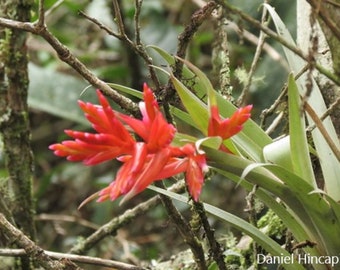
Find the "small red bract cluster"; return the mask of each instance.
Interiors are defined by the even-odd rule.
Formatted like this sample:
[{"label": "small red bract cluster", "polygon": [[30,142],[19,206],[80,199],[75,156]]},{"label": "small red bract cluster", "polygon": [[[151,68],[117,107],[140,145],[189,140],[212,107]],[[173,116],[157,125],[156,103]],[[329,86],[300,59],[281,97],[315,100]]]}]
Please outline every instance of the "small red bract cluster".
[{"label": "small red bract cluster", "polygon": [[[193,143],[188,143],[181,147],[171,146],[177,129],[166,121],[150,88],[144,83],[143,94],[143,101],[138,104],[143,118],[137,119],[113,110],[106,99],[98,89],[97,92],[100,105],[79,101],[79,105],[96,133],[92,133],[68,130],[64,132],[74,140],[67,140],[49,147],[58,156],[66,157],[71,161],[81,161],[86,165],[94,165],[109,160],[116,159],[123,163],[114,180],[110,185],[99,192],[99,203],[108,199],[113,201],[124,194],[126,200],[141,192],[149,185],[155,181],[164,179],[184,172],[189,192],[195,202],[199,198],[204,180],[204,172],[208,170],[205,154],[197,151]],[[231,118],[222,120],[219,115],[217,107],[211,108],[211,114],[208,131],[208,136],[219,136],[225,139],[230,137],[242,130],[242,125],[250,116],[251,105],[238,110]],[[137,141],[132,134],[133,131],[143,141]]]}]

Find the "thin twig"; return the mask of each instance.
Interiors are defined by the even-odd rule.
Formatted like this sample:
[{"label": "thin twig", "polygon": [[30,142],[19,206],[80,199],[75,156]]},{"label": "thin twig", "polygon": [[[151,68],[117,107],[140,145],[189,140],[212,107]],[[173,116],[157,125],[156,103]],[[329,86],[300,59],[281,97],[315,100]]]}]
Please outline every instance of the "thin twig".
[{"label": "thin twig", "polygon": [[[241,33],[242,34],[242,38],[246,40],[255,45],[259,44],[259,39],[257,36],[250,32],[245,29],[240,29],[240,27],[234,22],[230,21],[226,21],[227,28],[232,30],[237,33]],[[268,56],[270,56],[273,60],[278,62],[282,67],[288,71],[289,71],[289,67],[286,60],[282,57],[276,49],[272,47],[269,43],[265,42],[262,49],[266,52]]]},{"label": "thin twig", "polygon": [[[133,265],[117,261],[98,258],[96,257],[84,256],[72,254],[63,253],[55,252],[44,250],[44,253],[51,258],[55,260],[59,260],[64,261],[68,260],[74,262],[85,264],[94,265],[104,267],[112,267],[118,270],[144,270],[145,268],[140,267]],[[27,255],[26,249],[0,249],[0,256],[7,257],[21,257]]]},{"label": "thin twig", "polygon": [[95,18],[89,16],[85,13],[82,11],[78,11],[78,14],[90,21],[96,25],[101,29],[103,30],[108,34],[120,40],[123,40],[124,38],[124,36],[122,34],[114,32],[114,31],[100,22]]},{"label": "thin twig", "polygon": [[[287,85],[284,85],[281,91],[279,96],[269,108],[262,111],[261,116],[260,115],[261,121],[260,126],[263,127],[264,127],[265,123],[265,119],[269,116],[272,115],[279,105],[283,102],[283,98],[285,97],[287,93],[288,87]],[[303,74],[308,70],[309,66],[307,63],[294,77],[296,81],[302,74]]]},{"label": "thin twig", "polygon": [[306,112],[307,112],[312,119],[315,124],[323,136],[333,153],[336,157],[339,162],[340,162],[340,150],[337,146],[333,141],[323,124],[322,122],[314,110],[309,104],[310,103],[306,102],[305,107]]},{"label": "thin twig", "polygon": [[340,8],[340,3],[338,3],[334,1],[330,0],[323,0],[326,2],[332,5],[336,8]]},{"label": "thin twig", "polygon": [[[177,57],[175,61],[175,65],[173,69],[173,73],[176,78],[180,79],[181,77],[183,65],[183,61],[178,60],[181,59],[185,59],[186,51],[190,42],[197,31],[203,22],[210,16],[212,12],[217,6],[215,2],[211,1],[204,6],[198,10],[191,16],[190,23],[186,25],[184,29],[178,38],[178,48],[176,54]],[[174,95],[175,91],[170,81],[167,85],[164,90],[164,95],[165,96],[161,97],[166,116],[168,121],[172,121],[172,117],[169,111],[169,103],[173,103]]]},{"label": "thin twig", "polygon": [[[255,35],[248,31],[244,29],[241,30],[239,26],[234,22],[227,19],[228,18],[223,18],[225,22],[226,23],[224,23],[227,28],[232,30],[237,33],[241,33],[243,38],[256,46],[259,42],[259,38]],[[269,44],[265,42],[263,46],[263,51],[265,51],[273,60],[278,62],[281,66],[287,70],[289,70],[289,67],[287,63],[278,52],[278,51]],[[206,2],[202,0],[192,0],[192,2],[201,8],[205,5],[206,5]],[[220,15],[216,14],[212,14],[213,17],[217,17]]]},{"label": "thin twig", "polygon": [[[158,196],[155,196],[144,202],[139,204],[133,208],[126,211],[121,215],[113,219],[99,228],[92,234],[84,240],[78,243],[70,249],[69,253],[78,254],[83,254],[107,236],[110,235],[115,235],[120,228],[132,222],[139,216],[144,214],[151,209],[159,205],[160,200]],[[180,181],[168,188],[170,190],[174,192],[179,192],[183,191],[185,186],[184,181]]]},{"label": "thin twig", "polygon": [[138,106],[132,101],[111,88],[107,83],[101,80],[96,76],[77,58],[71,53],[69,49],[58,40],[55,36],[50,33],[45,25],[40,25],[39,23],[21,22],[4,18],[0,18],[0,26],[13,29],[18,29],[29,32],[36,35],[40,36],[52,46],[58,55],[61,60],[69,65],[81,75],[85,79],[91,84],[96,87],[100,89],[124,110],[128,111],[137,116],[139,113]]},{"label": "thin twig", "polygon": [[318,15],[323,21],[331,31],[334,36],[339,40],[340,40],[340,32],[339,28],[337,24],[332,18],[322,2],[326,2],[325,1],[313,0],[307,0],[308,3],[316,10]]},{"label": "thin twig", "polygon": [[37,221],[49,221],[66,222],[70,222],[77,223],[85,227],[90,228],[95,230],[99,229],[99,226],[93,223],[79,217],[75,216],[68,215],[52,214],[40,214],[35,217],[36,222]]},{"label": "thin twig", "polygon": [[132,43],[132,40],[131,42],[125,32],[125,26],[122,17],[121,13],[120,6],[117,0],[113,0],[113,6],[115,15],[115,19],[118,29],[119,33],[124,39],[128,41],[129,40],[129,43]]},{"label": "thin twig", "polygon": [[[254,184],[253,188],[248,194],[246,197],[247,207],[245,210],[248,214],[249,212],[249,223],[255,227],[257,227],[257,217],[256,219],[257,213],[255,203],[256,203],[255,200],[256,192],[258,188],[258,185]],[[254,266],[256,270],[257,268],[257,260],[256,260],[258,252],[258,246],[256,242],[254,240],[252,243],[253,250],[253,254],[252,255],[254,259]]]},{"label": "thin twig", "polygon": [[321,122],[322,121],[334,111],[336,110],[334,109],[338,109],[339,110],[340,101],[340,97],[339,97],[331,104],[330,104],[329,108],[326,110],[320,118]]},{"label": "thin twig", "polygon": [[60,6],[61,6],[61,4],[66,0],[59,0],[53,4],[46,12],[45,10],[45,17],[49,16],[52,12]]},{"label": "thin twig", "polygon": [[[182,33],[179,35],[178,40],[179,40],[178,47],[176,54],[179,58],[185,59],[186,51],[190,41],[201,25],[211,14],[213,10],[217,7],[216,3],[212,1],[210,1],[203,7],[194,13],[191,17],[190,23],[186,26]],[[175,77],[180,78],[183,65],[183,62],[176,59],[176,62],[175,67],[173,71]]]},{"label": "thin twig", "polygon": [[37,23],[38,27],[43,27],[45,23],[45,13],[44,4],[44,0],[39,0],[39,15]]},{"label": "thin twig", "polygon": [[[293,52],[307,62],[309,60],[308,56],[303,53],[301,49],[291,43],[286,41],[283,37],[277,34],[273,31],[267,27],[263,25],[257,20],[247,14],[239,9],[233,6],[226,1],[220,0],[214,0],[222,6],[227,10],[234,14],[238,15],[240,17],[244,20],[248,22],[253,26],[261,30],[270,37],[277,41],[282,45]],[[340,85],[340,79],[333,73],[323,67],[319,64],[315,64],[315,68],[329,79],[338,85]]]},{"label": "thin twig", "polygon": [[109,235],[115,235],[120,228],[130,223],[134,220],[139,216],[144,214],[147,211],[159,204],[159,200],[158,196],[156,196],[144,202],[139,204],[135,207],[131,209],[127,210],[121,215],[113,219],[107,223],[102,226],[92,234],[84,240],[78,242],[75,246],[70,249],[69,253],[78,254],[83,254],[102,240]]},{"label": "thin twig", "polygon": [[[243,89],[239,98],[238,99],[237,104],[240,106],[244,105],[244,104],[249,93],[249,89],[251,85],[254,74],[261,55],[262,51],[265,41],[266,36],[264,32],[260,31],[258,42],[255,53],[248,75],[247,81]],[[262,12],[261,24],[266,25],[267,25],[267,9],[264,8]]]},{"label": "thin twig", "polygon": [[[160,83],[156,74],[155,70],[153,66],[153,61],[146,51],[144,44],[141,43],[139,30],[139,22],[134,22],[137,27],[135,30],[135,34],[137,37],[137,41],[133,42],[127,35],[123,19],[121,15],[119,3],[117,1],[113,1],[114,5],[115,20],[117,23],[118,33],[114,32],[113,30],[99,22],[98,20],[87,15],[83,12],[80,12],[80,14],[92,22],[96,25],[101,29],[105,31],[110,35],[115,37],[123,42],[134,52],[141,57],[144,61],[149,70],[150,76],[154,84],[154,90],[156,95],[160,90]],[[139,15],[135,15],[135,20],[139,19]],[[136,10],[136,14],[140,14],[140,10]],[[137,8],[141,8],[141,5],[136,5]]]},{"label": "thin twig", "polygon": [[143,1],[144,0],[135,0],[135,13],[134,17],[135,29],[135,37],[136,43],[137,45],[141,45],[140,29],[140,17],[141,9]]},{"label": "thin twig", "polygon": [[281,111],[277,116],[271,123],[267,129],[265,131],[266,134],[269,135],[274,132],[281,122],[283,118],[284,120],[284,112]]}]

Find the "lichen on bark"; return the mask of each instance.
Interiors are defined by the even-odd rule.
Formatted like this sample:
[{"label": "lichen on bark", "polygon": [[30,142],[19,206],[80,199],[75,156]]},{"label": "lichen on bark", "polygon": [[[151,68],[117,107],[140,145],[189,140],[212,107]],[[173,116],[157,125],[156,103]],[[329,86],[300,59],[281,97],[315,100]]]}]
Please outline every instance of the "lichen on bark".
[{"label": "lichen on bark", "polygon": [[[26,33],[22,31],[10,29],[0,29],[0,95],[1,99],[0,106],[0,132],[4,150],[5,158],[5,164],[8,176],[7,195],[9,199],[7,203],[17,227],[21,229],[27,236],[34,240],[35,236],[34,216],[34,204],[32,194],[33,160],[30,143],[30,132],[27,101],[29,79],[28,77],[27,62]],[[0,6],[0,16],[21,21],[30,21],[30,8],[34,1],[16,0],[18,1],[1,1]],[[30,269],[31,265],[28,259],[24,258],[21,262],[21,269]]]}]

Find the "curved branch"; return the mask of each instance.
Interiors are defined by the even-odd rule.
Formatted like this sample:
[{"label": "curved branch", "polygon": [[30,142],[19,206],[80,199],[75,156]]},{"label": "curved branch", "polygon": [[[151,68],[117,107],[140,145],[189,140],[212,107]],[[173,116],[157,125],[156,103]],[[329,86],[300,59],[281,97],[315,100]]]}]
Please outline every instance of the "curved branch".
[{"label": "curved branch", "polygon": [[9,242],[15,243],[20,247],[24,249],[26,255],[28,255],[33,258],[35,262],[46,269],[57,270],[65,269],[65,265],[69,270],[75,269],[79,270],[80,268],[76,265],[71,262],[67,261],[63,263],[53,260],[50,256],[45,253],[45,251],[38,246],[18,229],[11,224],[5,217],[1,212],[0,215],[0,228],[2,233],[8,238]]},{"label": "curved branch", "polygon": [[40,36],[52,46],[58,55],[61,60],[69,65],[81,75],[85,79],[92,85],[99,89],[108,96],[116,103],[122,108],[131,113],[138,116],[138,106],[132,101],[111,88],[107,83],[101,80],[96,76],[77,58],[72,54],[68,48],[64,45],[53,35],[47,29],[46,25],[41,25],[38,21],[38,23],[21,22],[4,18],[0,18],[0,26],[13,29],[17,29],[25,31]]},{"label": "curved branch", "polygon": [[130,223],[137,217],[143,214],[150,209],[158,205],[159,203],[159,197],[155,196],[147,201],[139,204],[135,207],[126,211],[121,215],[113,219],[107,223],[102,226],[92,234],[83,241],[80,242],[70,249],[69,253],[78,254],[82,254],[84,253],[95,245],[107,236],[110,235],[115,235],[121,227]]},{"label": "curved branch", "polygon": [[[133,208],[126,211],[121,215],[113,219],[99,228],[92,234],[83,241],[80,242],[70,249],[69,253],[78,254],[82,254],[91,248],[97,243],[101,241],[104,238],[109,235],[115,235],[120,228],[125,225],[131,222],[137,217],[144,214],[149,210],[158,205],[159,205],[160,200],[159,196],[155,196],[144,202],[139,204]],[[181,192],[184,188],[184,181],[180,181],[169,188],[171,190],[175,192]]]}]

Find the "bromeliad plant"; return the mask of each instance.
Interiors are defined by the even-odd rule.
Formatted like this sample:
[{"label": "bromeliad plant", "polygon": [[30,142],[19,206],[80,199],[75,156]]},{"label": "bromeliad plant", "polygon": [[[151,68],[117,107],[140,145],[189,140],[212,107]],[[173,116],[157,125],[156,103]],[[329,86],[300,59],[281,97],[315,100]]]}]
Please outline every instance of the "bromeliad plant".
[{"label": "bromeliad plant", "polygon": [[[316,259],[310,262],[314,269],[340,269],[340,264],[332,264],[331,257],[335,263],[340,255],[340,222],[340,164],[336,149],[330,147],[318,130],[314,131],[313,140],[316,150],[308,144],[304,116],[301,112],[302,104],[300,96],[305,92],[304,85],[295,81],[292,73],[288,79],[289,135],[282,140],[274,141],[256,124],[250,119],[245,123],[242,131],[223,143],[229,149],[233,149],[235,155],[222,150],[220,145],[209,146],[204,148],[209,166],[219,173],[241,185],[249,191],[256,190],[255,195],[277,214],[293,235],[298,246],[303,247],[303,252]],[[174,113],[183,120],[204,132],[208,122],[211,129],[215,105],[220,109],[221,117],[227,117],[237,109],[215,91],[204,73],[189,63],[186,63],[189,68],[184,68],[183,74],[186,79],[195,78],[195,93],[200,96],[207,96],[207,103],[196,97],[181,81],[171,75],[172,81],[189,115],[174,109]],[[204,204],[207,211],[229,223],[249,235],[272,255],[277,256],[290,256],[287,251],[252,225],[220,209],[208,204]],[[334,164],[330,172],[322,168],[326,189],[321,191],[317,186],[311,161],[310,152],[318,155],[322,167]],[[309,106],[321,116],[320,107],[324,106],[322,97],[318,88],[314,86]],[[327,121],[324,128],[335,145],[339,148],[333,126],[331,121]],[[170,55],[158,48],[154,48],[170,65],[174,65],[174,60]],[[297,259],[292,263],[284,264],[285,269],[304,269]],[[153,188],[178,200],[185,202],[187,200],[183,196],[159,189]],[[317,258],[329,258],[326,263],[318,263]],[[302,70],[301,66],[294,66],[294,70]],[[221,135],[210,131],[207,135]],[[274,10],[268,6],[274,17]],[[314,122],[308,117],[309,124]],[[280,23],[275,16],[275,22]],[[308,243],[300,246],[299,243]],[[323,152],[327,149],[327,155]],[[313,110],[309,108],[308,113]]]},{"label": "bromeliad plant", "polygon": [[[305,92],[304,83],[295,80],[292,74],[288,78],[289,134],[283,141],[274,141],[255,123],[250,118],[251,105],[238,109],[216,92],[204,74],[197,68],[185,62],[183,77],[185,81],[190,80],[194,91],[189,90],[180,80],[169,74],[172,83],[187,111],[172,107],[171,111],[174,116],[201,131],[202,138],[179,133],[173,124],[167,123],[150,89],[144,84],[143,100],[140,104],[141,120],[113,111],[100,91],[97,92],[101,105],[79,102],[81,108],[97,133],[96,134],[66,130],[65,132],[74,139],[50,146],[57,156],[65,156],[72,161],[82,161],[87,165],[94,165],[107,160],[116,159],[123,163],[114,182],[95,195],[100,202],[109,199],[114,200],[123,195],[128,199],[142,191],[147,187],[185,203],[189,201],[186,196],[148,185],[154,182],[184,172],[190,196],[197,202],[203,185],[204,173],[208,167],[249,190],[255,191],[255,195],[274,211],[292,233],[296,242],[303,252],[316,258],[331,258],[339,256],[340,246],[340,166],[336,148],[330,146],[330,139],[339,148],[333,126],[330,120],[325,121],[323,128],[329,138],[325,141],[325,133],[320,133],[318,127],[313,133],[313,147],[307,142],[304,116],[301,112],[301,103],[300,96]],[[291,256],[289,252],[254,226],[243,220],[217,207],[204,203],[205,210],[250,236],[272,256]],[[326,189],[320,190],[317,186],[309,153],[314,153],[320,160]],[[308,104],[318,116],[323,114],[325,106],[319,90],[315,84]],[[340,269],[340,264],[332,265],[331,259],[320,264],[316,261],[310,263],[314,269]],[[296,60],[296,56],[286,50],[287,58],[293,70],[301,70],[305,63]],[[172,66],[175,60],[171,55],[156,47],[150,47]],[[140,97],[140,92],[126,87],[111,84],[116,90]],[[274,10],[270,6],[265,5],[279,29],[285,29]],[[285,269],[305,269],[296,259],[284,265]],[[314,116],[307,115],[308,124],[313,124]],[[290,40],[287,32],[283,31],[284,38]],[[138,134],[138,141],[133,133]]]},{"label": "bromeliad plant", "polygon": [[[112,183],[97,194],[99,203],[108,199],[112,201],[125,194],[124,201],[138,194],[155,181],[164,179],[184,172],[188,189],[192,198],[197,202],[201,191],[204,179],[204,172],[208,170],[205,153],[196,148],[194,142],[184,143],[177,145],[173,143],[177,131],[175,127],[166,121],[161,112],[158,104],[150,88],[144,83],[143,94],[144,101],[138,104],[143,118],[140,120],[113,110],[102,93],[98,89],[97,94],[101,105],[96,105],[79,101],[79,105],[97,133],[93,133],[65,130],[66,134],[73,138],[58,144],[54,144],[49,147],[56,155],[64,157],[71,161],[82,161],[86,165],[94,165],[109,160],[116,159],[123,164],[119,170],[115,179]],[[222,140],[227,139],[241,131],[243,123],[248,120],[252,106],[247,106],[238,110],[229,118],[222,120],[216,105],[212,105],[208,129],[208,136],[219,136]],[[232,153],[228,148],[221,144],[221,150]],[[130,133],[133,132],[140,137],[140,142]]]},{"label": "bromeliad plant", "polygon": [[[149,185],[154,182],[184,172],[189,194],[194,200],[198,201],[208,166],[225,177],[234,181],[248,190],[256,190],[255,195],[277,214],[293,235],[296,242],[308,243],[302,249],[310,256],[339,256],[340,242],[340,211],[339,198],[331,196],[326,190],[318,190],[311,164],[305,130],[305,122],[300,112],[301,105],[298,86],[291,74],[288,81],[288,90],[290,134],[279,147],[259,126],[250,119],[251,105],[238,109],[216,92],[204,74],[188,62],[182,73],[185,78],[194,80],[194,88],[196,95],[181,82],[170,74],[170,78],[186,109],[185,112],[176,108],[170,108],[173,115],[190,125],[201,131],[203,138],[196,138],[187,134],[180,134],[173,124],[168,123],[163,116],[151,89],[145,83],[143,91],[143,100],[139,105],[142,119],[140,120],[113,110],[101,92],[96,91],[101,105],[95,105],[79,101],[79,105],[97,133],[91,133],[67,130],[64,132],[74,139],[49,146],[56,155],[66,157],[71,161],[82,161],[86,165],[94,165],[107,160],[117,159],[122,163],[115,180],[107,187],[90,197],[99,201],[114,200],[123,195],[125,201],[148,187],[158,192],[185,203],[189,202],[188,197]],[[269,253],[274,256],[290,256],[290,253],[273,240],[251,224],[217,207],[204,203],[205,210],[249,235]],[[126,87],[112,84],[111,86],[119,91],[141,97],[140,92]],[[173,57],[160,49],[153,47],[170,65],[175,64]],[[339,269],[339,265],[311,263],[315,269]],[[297,260],[284,265],[285,269],[305,269]],[[196,96],[207,96],[207,101]],[[138,134],[138,141],[132,133]]]}]

